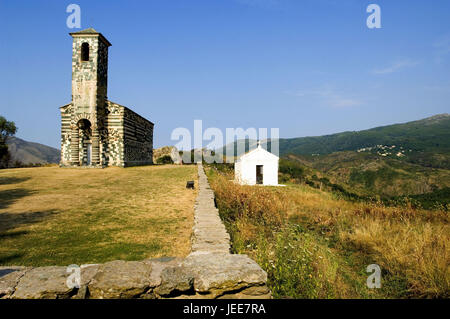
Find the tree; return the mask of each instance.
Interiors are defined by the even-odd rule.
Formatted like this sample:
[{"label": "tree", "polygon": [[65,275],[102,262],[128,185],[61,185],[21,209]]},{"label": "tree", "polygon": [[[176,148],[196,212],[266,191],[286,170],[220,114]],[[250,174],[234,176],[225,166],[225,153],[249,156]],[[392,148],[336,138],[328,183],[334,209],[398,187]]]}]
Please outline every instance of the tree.
[{"label": "tree", "polygon": [[17,131],[17,129],[14,122],[10,121],[8,121],[2,116],[0,116],[0,168],[7,168],[11,159],[10,153],[9,153],[7,144],[6,144],[8,136],[13,136]]}]

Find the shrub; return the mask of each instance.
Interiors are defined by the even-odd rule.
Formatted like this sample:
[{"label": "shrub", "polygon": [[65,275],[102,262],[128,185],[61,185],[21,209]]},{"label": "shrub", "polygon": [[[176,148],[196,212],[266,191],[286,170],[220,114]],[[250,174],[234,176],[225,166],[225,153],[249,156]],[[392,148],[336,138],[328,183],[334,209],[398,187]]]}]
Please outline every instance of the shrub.
[{"label": "shrub", "polygon": [[255,259],[268,274],[268,284],[271,288],[273,296],[277,298],[331,298],[336,297],[335,287],[339,286],[336,282],[338,279],[337,272],[338,264],[331,253],[324,247],[318,244],[316,239],[298,225],[289,224],[274,235],[272,242],[265,237],[259,236],[256,246]]},{"label": "shrub", "polygon": [[279,172],[283,174],[287,174],[289,176],[294,179],[302,180],[304,178],[305,172],[304,167],[300,164],[296,162],[290,160],[284,159],[280,159],[279,164]]},{"label": "shrub", "polygon": [[271,195],[271,190],[267,188],[262,187],[242,186],[231,182],[221,175],[217,175],[213,182],[216,196],[219,199],[218,206],[222,216],[226,221],[232,223],[237,221],[243,219],[255,226],[262,226],[272,228],[279,228],[283,223],[285,215],[287,200],[281,196],[276,198]]},{"label": "shrub", "polygon": [[170,155],[165,155],[163,156],[158,158],[156,161],[157,164],[172,164],[174,163]]}]

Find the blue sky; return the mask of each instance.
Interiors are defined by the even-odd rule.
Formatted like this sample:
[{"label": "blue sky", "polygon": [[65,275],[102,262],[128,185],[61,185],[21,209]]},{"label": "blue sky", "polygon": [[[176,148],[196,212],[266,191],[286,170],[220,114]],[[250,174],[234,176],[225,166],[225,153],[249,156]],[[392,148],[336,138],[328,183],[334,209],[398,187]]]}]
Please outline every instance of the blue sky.
[{"label": "blue sky", "polygon": [[[68,29],[66,8],[71,2],[81,6],[81,29],[93,27],[110,41],[108,96],[110,100],[127,106],[155,123],[155,147],[176,144],[169,137],[175,127],[192,128],[194,119],[203,119],[203,127],[280,128],[280,137],[295,137],[327,134],[348,130],[359,130],[389,124],[414,120],[450,110],[450,1],[401,0],[391,1],[370,0],[187,0],[115,1],[40,1],[0,0],[0,113],[17,124],[19,137],[59,148],[60,128],[59,107],[71,101],[71,37],[67,34],[80,29]],[[382,29],[368,29],[366,8],[371,2],[381,6]]]}]

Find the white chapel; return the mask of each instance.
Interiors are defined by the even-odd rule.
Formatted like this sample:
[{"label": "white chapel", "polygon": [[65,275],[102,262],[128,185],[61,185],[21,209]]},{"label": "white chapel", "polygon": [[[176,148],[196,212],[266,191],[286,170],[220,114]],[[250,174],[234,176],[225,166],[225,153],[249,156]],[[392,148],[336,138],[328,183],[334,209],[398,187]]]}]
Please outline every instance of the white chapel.
[{"label": "white chapel", "polygon": [[278,186],[278,171],[279,157],[262,148],[259,141],[257,148],[239,157],[235,163],[235,182],[244,185],[265,185]]}]

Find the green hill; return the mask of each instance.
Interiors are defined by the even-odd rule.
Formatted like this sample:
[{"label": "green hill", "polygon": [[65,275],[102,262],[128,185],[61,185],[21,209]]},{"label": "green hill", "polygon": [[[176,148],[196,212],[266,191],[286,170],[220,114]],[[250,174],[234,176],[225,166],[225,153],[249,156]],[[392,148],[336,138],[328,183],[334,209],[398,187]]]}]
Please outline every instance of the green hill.
[{"label": "green hill", "polygon": [[[393,158],[387,158],[376,154],[348,151],[343,152],[337,152],[330,154],[313,156],[303,155],[288,155],[287,159],[297,163],[306,168],[310,168],[309,173],[306,177],[314,181],[318,184],[323,181],[339,185],[349,192],[364,196],[371,196],[378,195],[385,198],[407,195],[428,194],[438,191],[446,187],[450,187],[450,170],[422,166]],[[316,174],[317,178],[310,178]],[[304,172],[309,172],[305,168]]]},{"label": "green hill", "polygon": [[449,158],[450,150],[450,114],[440,114],[421,120],[400,124],[389,125],[361,131],[347,132],[340,133],[315,137],[306,137],[287,139],[280,139],[280,154],[285,155],[289,154],[304,155],[329,154],[342,151],[353,151],[366,152],[379,155],[390,158],[397,158],[425,166],[441,168],[450,168],[450,162]]},{"label": "green hill", "polygon": [[372,196],[377,195],[385,198],[412,195],[426,194],[429,198],[442,197],[443,191],[450,186],[450,114],[440,114],[422,120],[401,124],[390,125],[357,132],[347,132],[324,136],[289,139],[280,139],[280,153],[286,157],[305,166],[316,170],[316,175],[342,187],[349,192],[364,196]]}]

